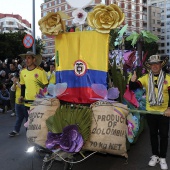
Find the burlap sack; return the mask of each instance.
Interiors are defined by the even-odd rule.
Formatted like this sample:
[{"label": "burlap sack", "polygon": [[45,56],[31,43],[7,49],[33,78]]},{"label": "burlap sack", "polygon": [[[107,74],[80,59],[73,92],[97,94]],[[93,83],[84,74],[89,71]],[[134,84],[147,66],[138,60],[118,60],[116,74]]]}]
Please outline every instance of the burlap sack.
[{"label": "burlap sack", "polygon": [[28,126],[26,135],[29,143],[34,144],[41,145],[39,146],[45,147],[45,141],[47,140],[47,136],[48,130],[46,125],[46,121],[50,116],[54,115],[58,107],[60,107],[60,103],[58,99],[54,98],[37,98],[34,102],[30,108],[29,116],[28,121]]},{"label": "burlap sack", "polygon": [[111,104],[111,103],[100,101],[98,101],[91,105],[93,112],[92,124],[91,129],[91,134],[89,139],[85,144],[83,148],[83,149],[87,150],[96,151],[104,153],[108,153],[127,157],[126,142],[126,131],[127,127],[126,122],[126,118],[129,112],[127,106],[120,103],[115,103]]}]

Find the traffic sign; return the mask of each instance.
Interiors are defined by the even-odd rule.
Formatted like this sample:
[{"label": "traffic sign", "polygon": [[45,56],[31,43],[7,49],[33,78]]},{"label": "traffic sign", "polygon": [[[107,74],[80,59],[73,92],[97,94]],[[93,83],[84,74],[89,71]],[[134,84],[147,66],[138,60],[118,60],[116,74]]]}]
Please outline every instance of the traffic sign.
[{"label": "traffic sign", "polygon": [[23,45],[27,48],[33,47],[32,46],[34,42],[34,39],[31,35],[27,34],[26,36],[25,34],[23,41]]}]

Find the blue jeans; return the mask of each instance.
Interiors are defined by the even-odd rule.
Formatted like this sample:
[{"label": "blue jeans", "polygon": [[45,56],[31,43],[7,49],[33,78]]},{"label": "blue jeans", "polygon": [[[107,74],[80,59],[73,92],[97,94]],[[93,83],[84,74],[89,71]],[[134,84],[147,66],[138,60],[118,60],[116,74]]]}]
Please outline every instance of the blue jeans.
[{"label": "blue jeans", "polygon": [[28,112],[24,105],[22,104],[15,104],[15,110],[16,116],[16,120],[14,128],[15,131],[19,133],[24,117],[27,122],[28,118]]}]

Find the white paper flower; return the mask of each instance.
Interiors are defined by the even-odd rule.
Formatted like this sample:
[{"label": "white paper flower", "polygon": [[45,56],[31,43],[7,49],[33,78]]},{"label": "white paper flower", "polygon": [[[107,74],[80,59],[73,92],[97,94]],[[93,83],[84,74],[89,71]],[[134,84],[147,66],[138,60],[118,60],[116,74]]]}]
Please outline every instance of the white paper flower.
[{"label": "white paper flower", "polygon": [[75,23],[84,24],[87,17],[87,12],[86,12],[82,9],[78,8],[80,9],[77,9],[72,12],[72,16],[74,17],[73,22]]}]

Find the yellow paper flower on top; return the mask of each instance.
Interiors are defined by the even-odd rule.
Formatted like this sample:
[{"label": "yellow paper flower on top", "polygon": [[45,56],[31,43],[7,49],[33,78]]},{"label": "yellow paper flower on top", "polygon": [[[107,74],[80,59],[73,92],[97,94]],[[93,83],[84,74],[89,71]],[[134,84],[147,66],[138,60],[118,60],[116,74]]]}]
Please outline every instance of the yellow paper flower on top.
[{"label": "yellow paper flower on top", "polygon": [[62,22],[62,18],[68,18],[67,15],[62,14],[64,13],[59,12],[53,13],[55,12],[49,12],[46,16],[40,19],[38,23],[40,27],[40,29],[42,33],[42,34],[49,35],[58,35],[59,33],[64,31],[65,29],[65,25],[63,21]]},{"label": "yellow paper flower on top", "polygon": [[105,5],[98,5],[93,8],[93,11],[88,13],[87,19],[88,23],[91,27],[97,29],[95,30],[101,33],[109,33],[111,29],[117,28],[124,20],[125,16],[124,14],[119,7],[115,4],[111,4],[107,6]]}]

